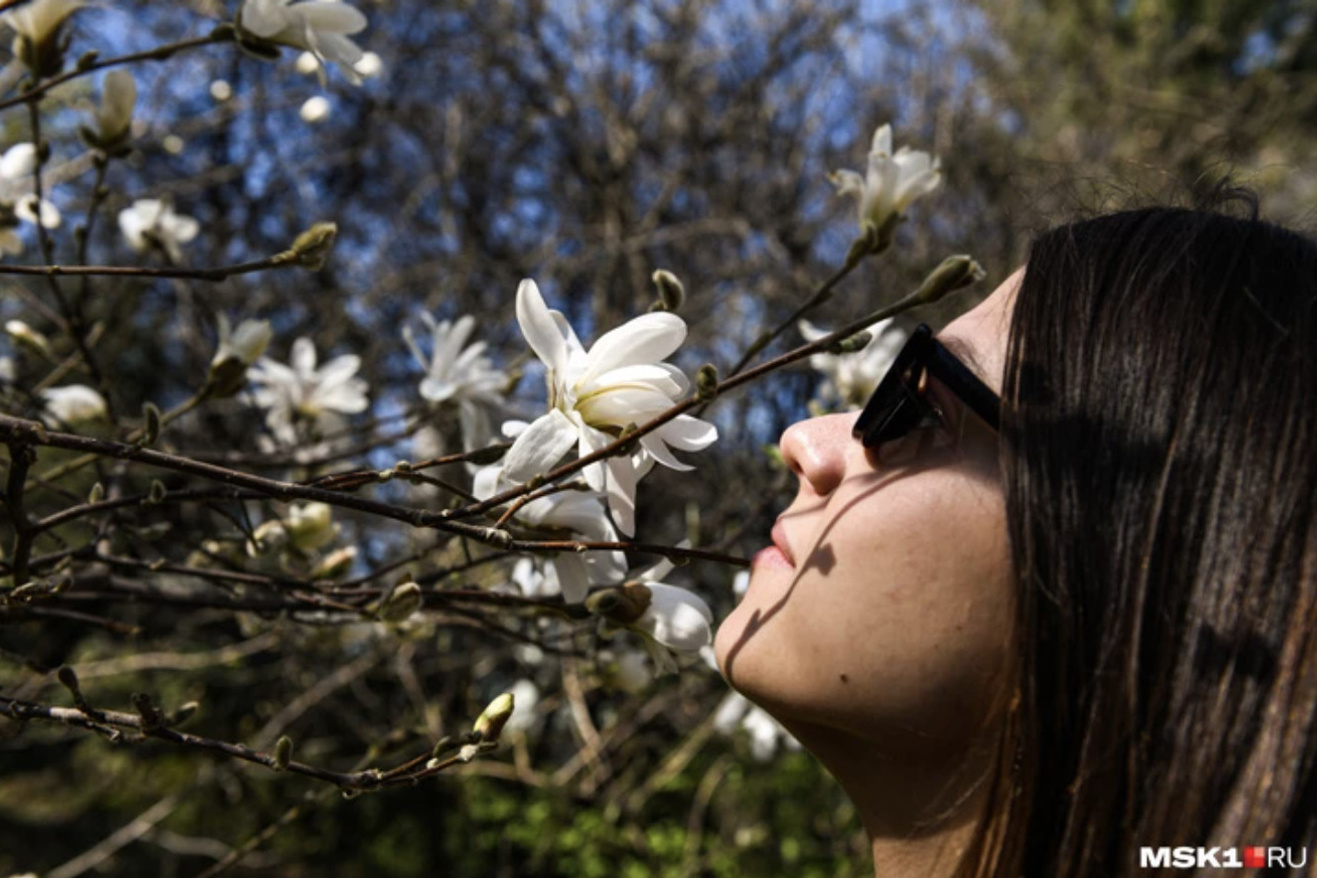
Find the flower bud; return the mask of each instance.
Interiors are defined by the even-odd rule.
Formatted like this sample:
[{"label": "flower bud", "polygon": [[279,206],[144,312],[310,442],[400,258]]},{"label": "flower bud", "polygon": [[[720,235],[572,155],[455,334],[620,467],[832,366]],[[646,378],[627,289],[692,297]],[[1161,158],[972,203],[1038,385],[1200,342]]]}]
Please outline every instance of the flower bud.
[{"label": "flower bud", "polygon": [[143,426],[142,446],[152,446],[158,440],[162,424],[162,417],[159,409],[154,403],[147,401],[143,406],[144,428]]},{"label": "flower bud", "polygon": [[104,485],[98,481],[93,485],[88,494],[87,501],[90,504],[100,503],[104,499],[105,493]]},{"label": "flower bud", "polygon": [[276,520],[271,520],[262,523],[253,532],[247,543],[247,552],[249,556],[254,558],[264,554],[267,550],[281,548],[288,543],[288,534],[282,521]]},{"label": "flower bud", "polygon": [[274,769],[278,771],[286,770],[290,762],[293,751],[293,741],[289,736],[283,735],[276,741],[274,756]]},{"label": "flower bud", "polygon": [[335,529],[332,522],[332,507],[324,503],[314,502],[296,503],[290,507],[288,516],[283,520],[284,527],[292,544],[299,550],[309,551],[321,548],[331,541],[335,535]]},{"label": "flower bud", "polygon": [[357,549],[354,545],[334,550],[317,564],[310,573],[310,578],[315,580],[326,579],[332,579],[345,573],[354,561],[357,555]]},{"label": "flower bud", "polygon": [[826,349],[829,354],[839,355],[856,352],[864,348],[872,339],[872,333],[864,330],[853,335],[835,342]]},{"label": "flower bud", "polygon": [[160,480],[156,479],[151,481],[148,498],[148,503],[157,504],[164,500],[167,492],[165,485]]},{"label": "flower bud", "polygon": [[716,367],[712,364],[705,364],[698,369],[696,377],[696,386],[698,398],[703,401],[712,400],[718,393],[718,373]]},{"label": "flower bud", "polygon": [[59,668],[57,675],[59,682],[72,692],[76,698],[81,698],[80,683],[75,670],[67,664]]},{"label": "flower bud", "polygon": [[333,247],[337,233],[337,225],[333,222],[317,222],[295,239],[290,250],[299,265],[311,271],[318,271],[322,269]]},{"label": "flower bud", "polygon": [[[479,735],[481,741],[488,742],[497,741],[503,728],[513,713],[515,702],[514,694],[505,692],[494,699],[485,709],[475,722],[472,730]],[[466,746],[473,747],[478,745],[472,744]]]},{"label": "flower bud", "polygon": [[640,583],[627,583],[621,586],[598,589],[587,597],[585,605],[590,612],[611,622],[625,626],[639,619],[649,607],[652,599],[651,589]]},{"label": "flower bud", "polygon": [[60,38],[61,25],[70,15],[87,4],[82,0],[31,0],[33,1],[11,10],[4,15],[5,23],[16,32],[11,51],[38,79],[53,76],[61,71],[64,61],[64,47]]},{"label": "flower bud", "polygon": [[144,693],[131,693],[130,700],[141,719],[141,727],[144,732],[154,731],[164,726],[164,718],[150,697]]},{"label": "flower bud", "polygon": [[24,321],[14,319],[5,322],[5,330],[15,343],[32,351],[45,358],[51,358],[51,353],[48,339],[41,333],[35,330]]},{"label": "flower bud", "polygon": [[423,597],[420,587],[414,582],[409,581],[397,585],[384,600],[378,612],[379,618],[387,622],[401,622],[407,619],[423,605]]},{"label": "flower bud", "polygon": [[684,303],[685,295],[684,284],[671,272],[660,268],[653,273],[652,280],[656,286],[661,310],[676,313]]},{"label": "flower bud", "polygon": [[110,156],[122,156],[128,152],[133,113],[137,97],[136,85],[130,72],[121,69],[109,72],[103,80],[101,104],[95,113],[93,126],[81,126],[80,132],[85,142],[90,146]]},{"label": "flower bud", "polygon": [[935,302],[947,294],[983,279],[986,275],[984,269],[970,256],[962,254],[948,257],[926,277],[914,297],[919,305]]}]

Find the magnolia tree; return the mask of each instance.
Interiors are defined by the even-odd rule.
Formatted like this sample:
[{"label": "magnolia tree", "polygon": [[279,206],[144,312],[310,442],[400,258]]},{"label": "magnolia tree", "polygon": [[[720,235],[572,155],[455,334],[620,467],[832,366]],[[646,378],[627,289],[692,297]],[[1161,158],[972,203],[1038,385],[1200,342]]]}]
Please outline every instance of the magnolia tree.
[{"label": "magnolia tree", "polygon": [[[201,226],[167,197],[117,197],[114,176],[144,152],[135,73],[208,51],[279,63],[291,48],[303,73],[360,84],[389,63],[357,46],[367,18],[348,3],[249,0],[198,36],[118,57],[70,53],[69,22],[94,10],[79,0],[5,3],[19,74],[0,103],[10,138],[0,158],[0,245],[9,349],[0,361],[4,555],[0,563],[0,711],[10,736],[91,735],[108,747],[143,742],[312,779],[348,796],[413,785],[493,752],[502,740],[520,741],[564,704],[576,729],[563,746],[597,759],[601,739],[581,685],[640,692],[660,674],[709,673],[713,611],[684,567],[694,560],[743,569],[747,562],[715,547],[649,540],[637,525],[638,486],[667,472],[691,470],[720,447],[713,415],[721,397],[786,365],[806,361],[826,375],[816,407],[833,410],[861,405],[904,339],[892,316],[974,282],[983,273],[968,256],[946,258],[908,295],[829,331],[807,320],[861,264],[888,251],[910,205],[940,185],[939,162],[924,152],[893,148],[889,125],[875,132],[864,172],[836,171],[837,191],[858,201],[858,237],[790,316],[770,323],[731,364],[708,363],[688,373],[674,363],[687,336],[681,266],[655,267],[652,308],[614,326],[575,327],[532,278],[509,290],[504,314],[419,314],[397,333],[419,379],[404,396],[371,392],[383,383],[354,352],[329,352],[258,314],[218,308],[209,332],[210,357],[181,398],[146,399],[131,410],[122,356],[106,356],[107,327],[131,334],[126,346],[148,357],[172,344],[143,289],[162,284],[189,298],[243,275],[318,272],[337,259],[333,219],[290,232],[285,250],[244,262],[197,268],[188,254]],[[301,746],[295,726],[317,703],[387,659],[395,662],[404,697],[420,720],[398,723],[396,704],[380,700],[376,741],[353,754]],[[286,704],[208,706],[207,691],[188,687],[188,667],[231,665],[281,645],[306,661]],[[754,756],[768,759],[788,736],[764,713],[732,695],[709,713],[709,729],[748,731]],[[423,645],[434,650],[435,673],[468,681],[462,692],[431,691],[411,664]],[[522,342],[495,350],[481,335],[495,320],[515,325]],[[96,96],[71,125],[63,90],[78,85]],[[561,696],[545,698],[547,661],[572,670]],[[209,652],[185,654],[175,635],[203,632]],[[763,352],[797,330],[807,343],[770,359]],[[299,110],[308,125],[323,119],[328,104],[318,95]],[[312,658],[337,653],[333,672],[318,680]],[[126,677],[131,691],[90,681]],[[70,660],[47,665],[53,641]],[[222,858],[225,868],[258,843]]]}]

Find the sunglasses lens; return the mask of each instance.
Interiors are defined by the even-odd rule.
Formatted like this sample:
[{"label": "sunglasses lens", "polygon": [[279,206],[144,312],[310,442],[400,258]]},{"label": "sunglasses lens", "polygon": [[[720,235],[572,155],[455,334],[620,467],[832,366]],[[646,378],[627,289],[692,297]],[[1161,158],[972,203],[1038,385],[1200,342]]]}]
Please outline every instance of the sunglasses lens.
[{"label": "sunglasses lens", "polygon": [[916,385],[918,379],[907,370],[889,372],[871,398],[855,425],[854,434],[867,448],[905,437],[918,425],[924,417],[926,405]]}]

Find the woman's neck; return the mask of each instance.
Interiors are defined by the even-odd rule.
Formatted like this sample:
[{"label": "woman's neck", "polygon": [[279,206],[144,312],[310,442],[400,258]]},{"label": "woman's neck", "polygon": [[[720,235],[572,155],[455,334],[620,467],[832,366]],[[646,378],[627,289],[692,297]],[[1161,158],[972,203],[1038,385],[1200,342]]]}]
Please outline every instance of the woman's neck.
[{"label": "woman's neck", "polygon": [[790,729],[837,779],[857,809],[870,840],[876,877],[914,875],[938,878],[954,874],[983,819],[991,761],[988,754],[969,752],[934,757],[892,752],[878,743],[835,730],[814,727]]}]

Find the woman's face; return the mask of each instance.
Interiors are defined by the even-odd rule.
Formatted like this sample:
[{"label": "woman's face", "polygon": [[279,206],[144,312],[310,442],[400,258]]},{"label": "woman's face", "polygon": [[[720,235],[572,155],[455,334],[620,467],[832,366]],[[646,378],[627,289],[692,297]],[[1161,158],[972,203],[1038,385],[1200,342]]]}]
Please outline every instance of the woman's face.
[{"label": "woman's face", "polygon": [[[720,668],[733,686],[770,710],[808,744],[811,728],[882,742],[888,754],[940,752],[980,735],[1000,694],[1013,612],[1010,560],[995,434],[939,383],[930,378],[929,398],[945,412],[947,427],[923,428],[875,454],[850,436],[856,414],[834,415],[797,423],[783,434],[780,450],[799,480],[798,494],[773,527],[773,546],[756,556],[746,597],[719,629],[715,645]],[[1017,272],[974,309],[937,334],[987,385],[1000,392],[1011,307],[1020,276]]]}]

